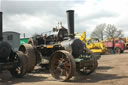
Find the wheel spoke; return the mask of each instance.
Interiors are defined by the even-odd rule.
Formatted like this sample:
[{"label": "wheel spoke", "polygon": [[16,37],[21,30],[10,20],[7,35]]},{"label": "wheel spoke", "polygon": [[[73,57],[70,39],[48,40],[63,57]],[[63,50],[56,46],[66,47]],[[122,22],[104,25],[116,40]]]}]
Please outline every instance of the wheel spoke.
[{"label": "wheel spoke", "polygon": [[64,69],[67,71],[69,71],[71,66],[70,65],[70,64],[66,62],[64,65]]},{"label": "wheel spoke", "polygon": [[60,75],[58,76],[63,76],[64,70],[62,68],[60,71]]},{"label": "wheel spoke", "polygon": [[55,68],[54,74],[56,74],[56,76],[59,76],[61,71],[60,70],[58,67],[56,70]]}]

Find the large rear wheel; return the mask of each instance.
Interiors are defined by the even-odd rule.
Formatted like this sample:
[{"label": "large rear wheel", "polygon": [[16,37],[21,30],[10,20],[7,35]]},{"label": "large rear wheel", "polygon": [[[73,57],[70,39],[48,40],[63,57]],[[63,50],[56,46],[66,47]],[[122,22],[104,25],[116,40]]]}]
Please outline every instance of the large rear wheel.
[{"label": "large rear wheel", "polygon": [[27,42],[27,43],[32,45],[33,46],[34,46],[34,42],[32,38],[29,38]]},{"label": "large rear wheel", "polygon": [[50,62],[50,71],[52,76],[56,79],[60,81],[67,81],[68,80],[75,74],[76,68],[75,62],[73,57],[69,52],[62,50],[60,51],[58,51],[53,54],[51,59]]},{"label": "large rear wheel", "polygon": [[26,55],[27,59],[27,64],[26,62],[27,67],[27,71],[28,73],[33,71],[34,68],[37,62],[36,61],[36,54],[34,49],[32,45],[30,44],[23,44],[25,45],[21,45],[19,49],[19,51],[21,51]]}]

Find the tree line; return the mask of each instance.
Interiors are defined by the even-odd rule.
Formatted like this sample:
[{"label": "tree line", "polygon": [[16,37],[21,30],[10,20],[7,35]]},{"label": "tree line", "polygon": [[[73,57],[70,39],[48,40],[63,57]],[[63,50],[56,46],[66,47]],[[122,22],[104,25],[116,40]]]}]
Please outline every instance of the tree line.
[{"label": "tree line", "polygon": [[123,31],[118,29],[117,27],[111,24],[106,24],[105,23],[97,25],[91,34],[91,38],[98,38],[99,40],[112,39],[117,38],[121,38],[125,35],[123,35]]}]

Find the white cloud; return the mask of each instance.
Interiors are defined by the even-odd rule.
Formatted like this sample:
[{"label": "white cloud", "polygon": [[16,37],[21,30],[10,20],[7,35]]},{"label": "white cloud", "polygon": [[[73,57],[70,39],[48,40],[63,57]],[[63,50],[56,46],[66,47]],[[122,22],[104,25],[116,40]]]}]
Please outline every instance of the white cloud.
[{"label": "white cloud", "polygon": [[[15,1],[20,1],[18,0],[6,0],[2,2],[4,3],[3,4],[2,8],[4,12],[4,23],[5,31],[7,30],[18,31],[21,33],[22,33],[26,32],[29,36],[33,33],[35,32],[39,33],[47,31],[52,29],[53,26],[56,26],[58,21],[62,21],[67,28],[66,22],[67,23],[65,10],[66,11],[68,9],[74,9],[75,11],[75,31],[80,32],[87,31],[87,33],[88,37],[93,30],[94,30],[95,26],[102,23],[113,24],[118,28],[123,30],[125,35],[128,36],[128,29],[127,31],[128,23],[128,15],[127,17],[128,9],[127,11],[128,5],[127,6],[128,2],[127,0],[78,0],[80,1],[74,0],[70,0],[70,2],[66,0],[67,1],[61,0],[62,1],[54,0],[47,1],[43,0],[27,0],[19,0],[22,1],[23,2],[17,2]],[[26,2],[29,1],[31,2]]]},{"label": "white cloud", "polygon": [[[89,30],[86,31],[90,34],[95,26],[102,23],[113,24],[118,28],[123,30],[126,36],[128,36],[128,30],[125,29],[128,27],[128,15],[127,17],[128,9],[127,11],[128,5],[127,6],[128,2],[127,0],[86,0],[83,4],[79,4],[79,3],[74,5],[73,9],[75,10],[79,18],[83,21],[82,23],[85,25],[88,25]],[[81,19],[86,19],[84,20]]]},{"label": "white cloud", "polygon": [[[26,33],[26,36],[29,37],[33,35],[34,33],[38,33],[41,34],[42,32],[46,32],[52,30],[52,28],[57,26],[59,21],[64,19],[59,19],[61,18],[53,15],[48,15],[44,14],[40,15],[42,14],[37,15],[19,14],[21,15],[16,14],[16,15],[5,17],[3,17],[7,19],[4,19],[4,31],[8,31],[9,30],[21,33],[21,34]],[[23,37],[23,35],[20,36]],[[63,20],[62,22],[64,22]],[[6,23],[7,22],[9,23]],[[65,23],[64,24],[65,26]]]}]

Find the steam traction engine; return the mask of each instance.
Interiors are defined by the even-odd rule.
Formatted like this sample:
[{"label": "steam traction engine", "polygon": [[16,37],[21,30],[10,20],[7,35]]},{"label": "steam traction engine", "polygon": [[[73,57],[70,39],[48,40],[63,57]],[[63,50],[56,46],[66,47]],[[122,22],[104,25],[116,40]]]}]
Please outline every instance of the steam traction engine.
[{"label": "steam traction engine", "polygon": [[12,76],[17,77],[21,77],[25,75],[26,71],[26,64],[27,60],[26,62],[26,57],[23,53],[19,51],[17,52],[13,52],[11,45],[8,43],[3,41],[2,28],[2,12],[0,12],[0,72],[2,72],[4,70],[9,70],[12,75]]},{"label": "steam traction engine", "polygon": [[[44,33],[46,34],[36,35],[34,36],[28,40],[28,44],[21,45],[19,49],[21,51],[29,58],[28,63],[29,64],[33,66],[31,69],[32,70],[36,64],[40,62],[41,61],[41,65],[47,67],[45,66],[49,66],[50,71],[52,75],[54,78],[62,81],[66,81],[70,79],[74,75],[76,71],[83,74],[87,75],[93,72],[97,68],[98,62],[97,64],[97,59],[96,57],[92,52],[85,48],[84,44],[81,40],[77,39],[74,38],[74,11],[72,10],[68,10],[67,12],[68,30],[62,26],[58,29],[59,28],[53,28],[53,30],[48,34]],[[40,60],[42,59],[42,61]]]}]

